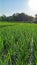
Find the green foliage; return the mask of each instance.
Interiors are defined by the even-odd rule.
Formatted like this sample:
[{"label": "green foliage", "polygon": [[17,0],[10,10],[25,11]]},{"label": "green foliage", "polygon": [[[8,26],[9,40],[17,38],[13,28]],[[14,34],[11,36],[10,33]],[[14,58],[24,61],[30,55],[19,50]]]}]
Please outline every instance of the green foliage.
[{"label": "green foliage", "polygon": [[[10,25],[8,24],[9,25],[4,27],[5,23],[4,26],[3,24],[2,24],[0,28],[0,65],[28,65],[28,61],[30,54],[29,50],[30,46],[30,43],[32,35],[33,35],[34,41],[34,50],[35,48],[34,52],[35,58],[34,59],[36,63],[36,65],[37,65],[37,25],[35,24],[30,24],[24,23],[26,24],[22,23],[11,23],[12,26],[8,26]],[[3,25],[3,26],[2,28],[2,25]],[[6,25],[7,25],[7,24],[6,23]]]}]

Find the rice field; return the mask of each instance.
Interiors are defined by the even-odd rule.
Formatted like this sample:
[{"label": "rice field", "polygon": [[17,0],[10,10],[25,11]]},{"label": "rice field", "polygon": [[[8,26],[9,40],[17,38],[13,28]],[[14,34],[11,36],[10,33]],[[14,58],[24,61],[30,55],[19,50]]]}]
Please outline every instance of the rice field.
[{"label": "rice field", "polygon": [[[37,65],[37,24],[31,23],[19,23],[5,22],[0,22],[0,65]],[[33,37],[33,41],[32,43],[32,39]],[[32,45],[33,43],[33,47]],[[32,50],[32,51],[31,52],[31,50]]]}]

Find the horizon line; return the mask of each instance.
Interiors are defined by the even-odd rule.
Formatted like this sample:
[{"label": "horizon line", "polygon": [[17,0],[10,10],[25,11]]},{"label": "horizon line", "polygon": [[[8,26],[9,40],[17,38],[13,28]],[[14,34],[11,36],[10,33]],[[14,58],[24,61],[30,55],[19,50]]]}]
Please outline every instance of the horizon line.
[{"label": "horizon line", "polygon": [[[26,13],[22,12],[18,12],[19,15],[20,14],[23,13],[29,16],[35,17],[36,13],[35,15],[30,15]],[[7,17],[14,15],[13,14],[18,14],[17,13],[15,13],[11,14],[12,15],[1,14],[0,17],[4,15]]]}]

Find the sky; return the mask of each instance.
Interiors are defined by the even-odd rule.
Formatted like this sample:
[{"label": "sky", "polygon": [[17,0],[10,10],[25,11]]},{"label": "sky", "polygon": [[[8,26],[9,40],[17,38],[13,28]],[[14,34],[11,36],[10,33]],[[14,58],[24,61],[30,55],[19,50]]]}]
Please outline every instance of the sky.
[{"label": "sky", "polygon": [[[2,15],[10,16],[13,15],[14,13],[20,13],[23,12],[31,16],[34,16],[35,14],[37,14],[37,9],[35,8],[37,5],[36,5],[37,3],[35,1],[37,1],[37,0],[0,0],[0,17]],[[36,6],[34,7],[35,4]],[[33,1],[34,1],[34,2]],[[34,3],[34,4],[33,4]]]}]

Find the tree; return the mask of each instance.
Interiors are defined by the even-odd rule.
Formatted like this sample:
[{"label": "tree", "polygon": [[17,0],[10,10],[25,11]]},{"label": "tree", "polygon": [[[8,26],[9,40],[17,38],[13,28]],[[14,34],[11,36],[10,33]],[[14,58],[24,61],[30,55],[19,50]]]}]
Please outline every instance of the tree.
[{"label": "tree", "polygon": [[27,22],[31,23],[33,18],[33,17],[28,15],[24,13],[15,13],[11,16],[6,17],[5,15],[4,15],[0,17],[0,21],[16,21],[19,22],[17,21],[23,22]]},{"label": "tree", "polygon": [[35,23],[37,23],[37,13],[35,16]]},{"label": "tree", "polygon": [[6,21],[6,16],[4,15],[0,17],[0,21]]}]

